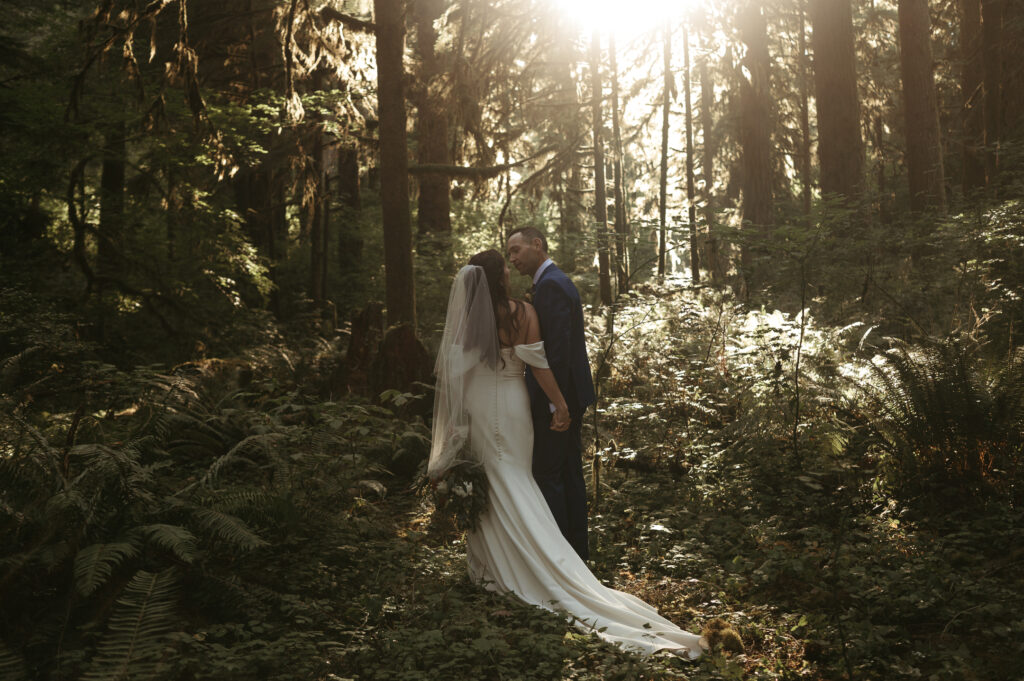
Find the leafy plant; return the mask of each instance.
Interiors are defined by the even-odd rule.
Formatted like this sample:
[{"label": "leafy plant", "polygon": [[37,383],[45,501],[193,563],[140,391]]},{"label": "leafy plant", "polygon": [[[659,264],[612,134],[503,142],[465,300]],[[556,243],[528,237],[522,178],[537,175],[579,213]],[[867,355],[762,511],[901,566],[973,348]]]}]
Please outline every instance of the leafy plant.
[{"label": "leafy plant", "polygon": [[1021,455],[1024,433],[1024,352],[1017,352],[995,372],[987,371],[978,355],[978,345],[966,338],[953,337],[934,344],[915,348],[898,342],[869,365],[874,382],[867,385],[864,393],[872,415],[872,426],[885,456],[883,462],[888,481],[903,498],[925,497],[933,503],[948,504],[950,492],[960,501],[997,494],[1020,495]]}]

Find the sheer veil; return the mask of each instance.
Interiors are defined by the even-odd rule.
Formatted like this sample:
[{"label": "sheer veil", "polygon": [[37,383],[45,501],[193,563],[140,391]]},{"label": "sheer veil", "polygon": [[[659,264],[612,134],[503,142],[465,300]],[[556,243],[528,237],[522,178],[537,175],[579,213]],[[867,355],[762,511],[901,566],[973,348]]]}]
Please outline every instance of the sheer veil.
[{"label": "sheer veil", "polygon": [[432,445],[428,465],[428,476],[434,480],[439,479],[455,461],[469,439],[470,422],[466,397],[466,385],[470,377],[485,379],[480,371],[488,371],[494,378],[494,390],[497,390],[497,376],[500,348],[492,303],[484,270],[478,266],[466,265],[457,273],[450,292],[445,325],[435,364],[436,383],[432,427]]}]

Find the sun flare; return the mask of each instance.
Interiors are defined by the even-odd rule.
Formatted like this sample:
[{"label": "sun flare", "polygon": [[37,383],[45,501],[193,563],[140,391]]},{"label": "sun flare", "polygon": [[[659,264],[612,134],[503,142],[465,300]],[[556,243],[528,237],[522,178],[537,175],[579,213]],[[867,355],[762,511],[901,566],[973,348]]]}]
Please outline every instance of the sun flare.
[{"label": "sun flare", "polygon": [[596,29],[604,33],[613,33],[617,38],[630,39],[660,27],[666,19],[679,15],[689,7],[697,4],[702,0],[636,0],[630,3],[624,3],[619,0],[551,0],[554,5],[569,18],[577,22],[581,30],[588,33]]}]

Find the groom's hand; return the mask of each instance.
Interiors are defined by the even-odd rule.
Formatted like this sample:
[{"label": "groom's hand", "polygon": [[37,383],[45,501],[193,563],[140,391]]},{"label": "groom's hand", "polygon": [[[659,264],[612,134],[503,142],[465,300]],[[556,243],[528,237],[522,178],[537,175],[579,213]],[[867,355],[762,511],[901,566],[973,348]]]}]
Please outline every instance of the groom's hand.
[{"label": "groom's hand", "polygon": [[554,431],[562,432],[568,430],[571,420],[567,408],[561,408],[563,409],[558,409],[553,413],[550,428]]}]

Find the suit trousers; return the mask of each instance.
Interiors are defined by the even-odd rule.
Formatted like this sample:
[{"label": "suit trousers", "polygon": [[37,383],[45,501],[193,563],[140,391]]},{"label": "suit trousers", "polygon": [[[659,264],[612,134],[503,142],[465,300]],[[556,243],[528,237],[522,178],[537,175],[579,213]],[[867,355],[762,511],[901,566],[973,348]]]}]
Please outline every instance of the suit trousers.
[{"label": "suit trousers", "polygon": [[534,442],[532,468],[533,475],[552,513],[561,532],[581,558],[586,561],[589,557],[588,536],[587,493],[582,467],[582,446],[581,439],[582,413],[570,412],[571,424],[567,431],[557,432],[550,429],[551,415],[546,409],[542,412],[536,408],[533,412],[534,432]]}]

